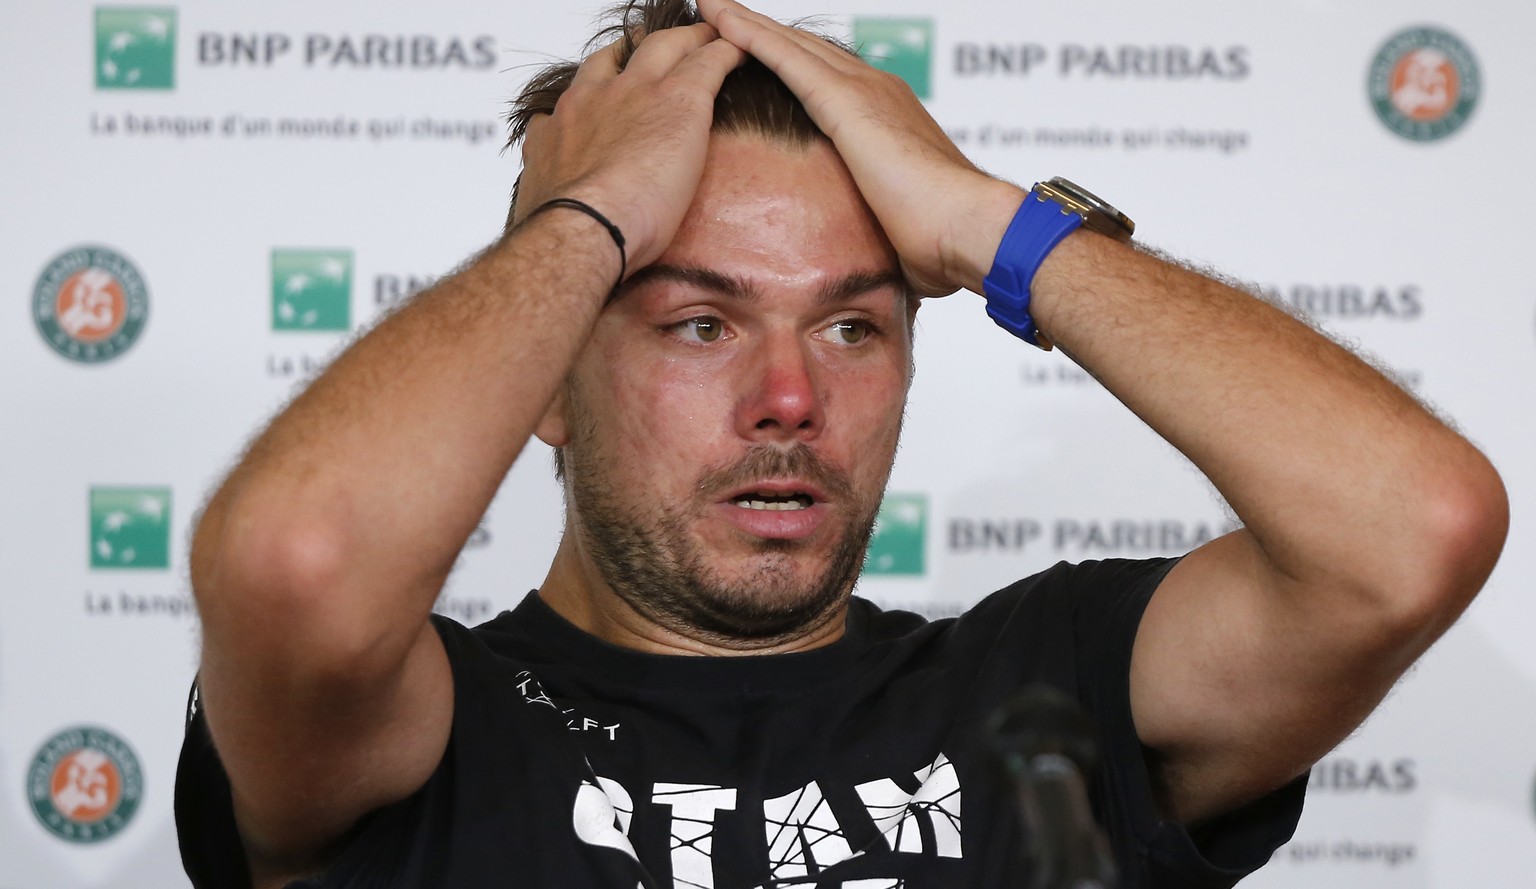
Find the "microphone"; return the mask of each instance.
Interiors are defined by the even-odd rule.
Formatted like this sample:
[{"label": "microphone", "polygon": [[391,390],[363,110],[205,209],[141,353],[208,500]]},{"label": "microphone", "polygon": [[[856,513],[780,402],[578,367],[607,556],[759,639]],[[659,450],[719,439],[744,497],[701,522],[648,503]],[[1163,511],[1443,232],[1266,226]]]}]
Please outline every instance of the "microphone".
[{"label": "microphone", "polygon": [[1001,704],[988,720],[989,741],[1014,786],[1023,837],[1025,857],[1030,868],[1029,889],[1114,889],[1119,880],[1107,842],[1092,818],[1084,776],[1094,768],[1097,758],[1093,726],[1086,712],[1072,699],[1049,685],[1035,684]]}]

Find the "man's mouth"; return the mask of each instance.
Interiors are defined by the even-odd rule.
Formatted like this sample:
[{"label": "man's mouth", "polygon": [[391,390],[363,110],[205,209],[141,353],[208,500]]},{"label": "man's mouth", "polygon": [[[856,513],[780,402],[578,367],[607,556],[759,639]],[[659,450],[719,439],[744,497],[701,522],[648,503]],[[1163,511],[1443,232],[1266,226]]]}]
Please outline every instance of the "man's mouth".
[{"label": "man's mouth", "polygon": [[802,493],[781,494],[765,492],[748,492],[731,497],[731,502],[740,508],[755,510],[782,511],[803,510],[813,505],[814,500],[810,495]]}]

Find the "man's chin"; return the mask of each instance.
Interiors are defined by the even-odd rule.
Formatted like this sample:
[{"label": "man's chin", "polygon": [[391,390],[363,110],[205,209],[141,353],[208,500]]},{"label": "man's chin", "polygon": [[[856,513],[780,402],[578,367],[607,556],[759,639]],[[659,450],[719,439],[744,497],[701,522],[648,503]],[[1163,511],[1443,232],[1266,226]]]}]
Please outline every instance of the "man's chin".
[{"label": "man's chin", "polygon": [[782,635],[789,636],[818,627],[845,603],[856,575],[833,556],[800,541],[758,541],[754,552],[710,560],[711,569],[694,579],[693,592],[699,608],[694,617],[713,629],[755,639]]},{"label": "man's chin", "polygon": [[870,524],[828,523],[824,514],[809,534],[785,535],[754,533],[707,511],[684,519],[669,516],[651,525],[623,518],[617,510],[585,509],[583,533],[592,556],[609,587],[639,614],[680,634],[726,646],[768,647],[813,633],[841,614],[861,567]]},{"label": "man's chin", "polygon": [[822,626],[843,608],[847,592],[839,587],[802,579],[758,574],[744,579],[738,584],[723,584],[697,588],[686,609],[687,624],[722,641],[750,641],[763,643],[791,639],[807,634]]}]

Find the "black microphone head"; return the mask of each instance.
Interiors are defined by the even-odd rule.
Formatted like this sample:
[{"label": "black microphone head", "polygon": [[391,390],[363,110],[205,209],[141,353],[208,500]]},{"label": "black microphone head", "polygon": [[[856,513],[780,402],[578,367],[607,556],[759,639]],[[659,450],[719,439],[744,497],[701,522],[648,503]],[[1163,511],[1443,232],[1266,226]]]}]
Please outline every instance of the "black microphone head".
[{"label": "black microphone head", "polygon": [[1076,701],[1051,685],[1037,682],[1002,703],[987,720],[988,739],[995,753],[1012,768],[1046,754],[1062,755],[1071,760],[1084,775],[1090,774],[1097,765],[1096,729],[1092,719]]}]

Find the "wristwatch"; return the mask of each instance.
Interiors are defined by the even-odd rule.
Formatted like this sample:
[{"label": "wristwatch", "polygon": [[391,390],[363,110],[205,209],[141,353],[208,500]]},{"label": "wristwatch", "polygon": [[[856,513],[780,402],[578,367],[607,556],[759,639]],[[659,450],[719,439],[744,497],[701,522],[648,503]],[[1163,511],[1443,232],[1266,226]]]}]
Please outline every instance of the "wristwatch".
[{"label": "wristwatch", "polygon": [[1052,347],[1050,341],[1039,333],[1029,312],[1030,286],[1040,265],[1055,246],[1074,230],[1082,227],[1127,243],[1134,233],[1134,222],[1122,212],[1092,193],[1061,177],[1037,183],[1026,197],[1002,238],[991,269],[983,283],[988,313],[997,324],[1027,342],[1047,350]]}]

